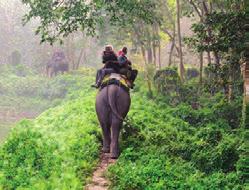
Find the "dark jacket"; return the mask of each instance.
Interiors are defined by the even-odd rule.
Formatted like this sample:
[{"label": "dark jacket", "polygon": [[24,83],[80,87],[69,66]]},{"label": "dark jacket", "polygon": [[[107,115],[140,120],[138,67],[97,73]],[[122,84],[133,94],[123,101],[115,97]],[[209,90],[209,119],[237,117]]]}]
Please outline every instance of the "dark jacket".
[{"label": "dark jacket", "polygon": [[118,60],[120,68],[132,69],[131,68],[132,63],[131,65],[131,63],[125,55],[120,55],[118,58]]},{"label": "dark jacket", "polygon": [[118,72],[120,68],[118,62],[118,58],[116,54],[112,51],[105,51],[103,52],[102,61],[104,65],[105,63],[105,68],[112,68],[117,72]]}]

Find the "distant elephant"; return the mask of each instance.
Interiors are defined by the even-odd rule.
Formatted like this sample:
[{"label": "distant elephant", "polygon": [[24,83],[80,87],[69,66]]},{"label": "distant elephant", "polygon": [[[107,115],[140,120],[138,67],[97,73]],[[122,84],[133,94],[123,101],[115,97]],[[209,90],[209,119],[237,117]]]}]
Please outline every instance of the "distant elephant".
[{"label": "distant elephant", "polygon": [[103,134],[103,149],[102,149],[104,153],[111,153],[111,158],[116,159],[118,158],[120,153],[119,146],[119,136],[123,121],[127,114],[129,110],[131,101],[129,92],[121,87],[112,83],[111,85],[105,87],[97,93],[96,102],[96,110],[99,122],[101,126]]},{"label": "distant elephant", "polygon": [[68,72],[69,70],[69,64],[63,52],[55,52],[51,60],[50,59],[46,66],[46,73],[48,77],[52,77],[57,75],[60,71],[63,75],[65,73],[63,72]]}]

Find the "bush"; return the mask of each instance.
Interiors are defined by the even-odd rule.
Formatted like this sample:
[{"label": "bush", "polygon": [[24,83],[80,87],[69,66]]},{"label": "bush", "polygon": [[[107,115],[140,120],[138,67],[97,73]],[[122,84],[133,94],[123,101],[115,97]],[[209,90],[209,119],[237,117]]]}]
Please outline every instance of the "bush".
[{"label": "bush", "polygon": [[[122,190],[140,190],[138,189],[144,190],[151,189],[155,190],[168,189],[192,189],[197,190],[202,189],[206,190],[211,189],[217,190],[222,189],[238,189],[242,190],[242,186],[240,185],[240,181],[236,173],[231,173],[227,175],[221,172],[217,172],[210,175],[206,175],[203,173],[197,170],[189,163],[181,159],[175,158],[171,158],[167,155],[158,154],[157,151],[144,152],[144,154],[137,153],[131,149],[127,149],[122,155],[118,162],[114,165],[110,167],[108,171],[108,175],[112,183],[111,189]],[[132,159],[134,156],[138,158],[137,160]]]},{"label": "bush", "polygon": [[[212,98],[207,102],[199,99],[200,107],[194,110],[190,104],[181,104],[173,108],[166,103],[161,102],[159,96],[156,101],[146,98],[142,91],[133,94],[133,103],[129,115],[130,122],[125,124],[125,130],[129,129],[122,141],[122,153],[117,163],[109,168],[108,172],[108,176],[112,184],[111,188],[119,190],[148,189],[197,189],[242,189],[243,185],[240,180],[236,170],[236,166],[239,160],[239,147],[242,143],[238,134],[232,131],[232,127],[230,122],[226,120],[227,116],[222,114],[226,113],[219,106],[224,97],[217,96]],[[237,107],[235,103],[228,106]],[[221,114],[214,114],[215,110]],[[239,121],[239,114],[236,120]]]},{"label": "bush", "polygon": [[1,171],[0,183],[3,189],[15,189],[18,187],[30,187],[32,182],[36,178],[43,179],[43,180],[47,179],[52,176],[52,171],[58,171],[59,168],[55,167],[62,163],[59,157],[54,157],[53,152],[55,152],[58,145],[53,142],[43,139],[41,133],[28,130],[24,130],[19,132],[13,133],[12,135],[4,145],[1,151],[0,158],[0,173]]},{"label": "bush", "polygon": [[198,82],[195,81],[197,80],[190,80],[184,83],[181,82],[177,70],[177,68],[165,68],[167,69],[157,71],[156,75],[154,77],[154,82],[157,90],[163,98],[161,99],[164,101],[173,106],[175,106],[183,102],[192,105],[190,104],[195,104],[198,100],[199,94],[200,96]]},{"label": "bush", "polygon": [[242,112],[242,97],[238,97],[238,98],[231,102],[229,102],[225,99],[224,99],[213,106],[214,114],[219,118],[221,118],[227,121],[228,121],[229,125],[234,129],[239,127],[241,122]]},{"label": "bush", "polygon": [[197,78],[199,75],[199,71],[195,68],[188,68],[186,72],[187,79],[190,80],[194,78]]},{"label": "bush", "polygon": [[177,71],[177,68],[165,68],[165,69],[157,71],[154,77],[154,82],[157,88],[158,92],[162,93],[164,95],[168,95],[175,92],[178,92],[178,87],[180,84],[180,78]]},{"label": "bush", "polygon": [[[235,140],[230,140],[233,138],[228,136],[222,137],[221,132],[218,132],[219,136],[213,136],[210,142],[210,132],[209,134],[204,136],[204,138],[200,138],[200,140],[204,141],[203,146],[199,146],[198,148],[192,156],[192,157],[191,161],[195,164],[198,169],[208,174],[214,172],[223,171],[224,173],[231,172],[235,171],[235,167],[237,162],[239,158],[238,145],[240,143],[238,139],[235,138]],[[216,139],[213,138],[215,137]]]},{"label": "bush", "polygon": [[23,121],[14,128],[10,136],[0,149],[0,189],[81,189],[86,184],[98,161],[100,145],[100,129],[98,126],[93,105],[94,103],[94,93],[89,92],[87,87],[90,83],[87,83],[80,93],[77,94],[78,98],[77,101],[70,101],[47,111],[33,121]]},{"label": "bush", "polygon": [[[171,107],[161,94],[154,100],[147,97],[145,88],[139,80],[140,85],[139,91],[131,92],[132,103],[128,118],[124,123],[121,135],[121,145],[122,153],[117,163],[110,167],[107,174],[110,179],[112,189],[126,190],[141,189],[205,189],[243,189],[246,175],[246,163],[240,149],[245,146],[239,130],[232,130],[240,120],[240,114],[233,111],[239,112],[241,104],[240,98],[234,102],[228,103],[220,93],[213,97],[206,94],[197,99],[188,98],[185,102]],[[91,77],[82,77],[76,74],[72,77],[68,75],[61,76],[46,83],[56,87],[54,93],[48,93],[47,97],[57,98],[61,92],[66,93],[68,102],[47,111],[33,121],[24,121],[14,128],[12,134],[0,150],[0,189],[23,189],[27,188],[34,189],[81,189],[87,182],[98,160],[101,136],[94,108],[95,95],[89,87]],[[171,91],[169,98],[180,96]],[[192,106],[191,101],[199,104],[197,108]],[[193,87],[190,92],[196,91]]]},{"label": "bush", "polygon": [[240,156],[240,157],[237,163],[238,176],[240,177],[241,181],[242,181],[248,185],[249,185],[248,182],[249,177],[248,168],[249,163],[248,156],[248,145],[247,140],[249,136],[248,132],[246,131],[247,132],[242,132],[241,135],[243,138],[243,142],[239,148]]}]

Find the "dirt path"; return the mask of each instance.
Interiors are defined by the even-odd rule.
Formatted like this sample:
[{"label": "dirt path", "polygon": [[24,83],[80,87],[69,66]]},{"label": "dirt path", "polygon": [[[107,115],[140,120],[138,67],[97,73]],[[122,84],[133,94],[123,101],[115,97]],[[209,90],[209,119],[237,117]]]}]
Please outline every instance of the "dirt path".
[{"label": "dirt path", "polygon": [[104,174],[107,169],[110,165],[115,163],[117,161],[115,160],[110,158],[110,155],[105,153],[102,153],[101,156],[101,161],[99,165],[96,169],[94,173],[93,174],[92,180],[90,184],[85,187],[85,190],[107,190],[109,185],[109,181],[105,178]]}]

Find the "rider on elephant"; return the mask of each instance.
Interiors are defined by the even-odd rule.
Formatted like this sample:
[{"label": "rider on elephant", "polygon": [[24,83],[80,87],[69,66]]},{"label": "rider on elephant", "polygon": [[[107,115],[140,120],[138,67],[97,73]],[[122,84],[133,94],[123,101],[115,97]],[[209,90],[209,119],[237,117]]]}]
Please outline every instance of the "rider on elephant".
[{"label": "rider on elephant", "polygon": [[53,75],[57,75],[58,72],[61,72],[62,74],[69,71],[69,64],[67,59],[63,51],[59,50],[55,52],[54,51],[52,58],[47,62],[46,66],[46,70],[47,76],[52,77]]},{"label": "rider on elephant", "polygon": [[[127,115],[130,108],[131,100],[130,96],[129,89],[125,88],[121,88],[123,83],[120,81],[124,80],[127,84],[127,80],[122,77],[117,77],[122,79],[117,83],[115,79],[113,80],[107,81],[107,84],[104,82],[96,97],[96,104],[95,104],[97,116],[102,129],[103,139],[103,145],[102,149],[103,153],[110,153],[110,157],[113,159],[117,159],[120,156],[119,139],[121,128],[125,118]],[[138,71],[133,71],[131,67],[131,63],[126,56],[127,52],[127,48],[123,48],[120,53],[118,58],[112,50],[112,48],[106,48],[103,54],[103,62],[105,66],[103,73],[106,73],[106,69],[109,69],[119,74],[126,75],[129,73],[133,73],[129,80],[135,80]],[[129,86],[128,83],[125,87]]]},{"label": "rider on elephant", "polygon": [[119,51],[118,56],[118,60],[120,68],[119,73],[124,75],[128,77],[127,78],[132,82],[132,87],[135,85],[133,84],[137,76],[138,72],[137,70],[133,70],[132,68],[132,64],[130,60],[126,57],[128,51],[127,47],[123,47],[122,50]]},{"label": "rider on elephant", "polygon": [[118,58],[114,51],[113,52],[113,47],[111,45],[107,45],[105,48],[105,50],[103,52],[102,58],[102,62],[104,65],[104,67],[103,68],[98,70],[97,72],[96,79],[96,84],[92,85],[92,87],[99,88],[104,77],[108,74],[114,73],[118,73],[120,68],[118,62]]},{"label": "rider on elephant", "polygon": [[131,63],[126,56],[127,54],[127,49],[125,46],[120,52],[119,50],[119,54],[118,58],[117,56],[113,50],[113,48],[111,45],[107,45],[105,48],[105,49],[102,56],[103,64],[105,64],[103,68],[97,71],[96,80],[96,84],[92,85],[92,87],[99,88],[104,77],[109,74],[114,73],[116,73],[124,75],[132,82],[131,88],[133,88],[134,84],[133,84],[137,76],[138,71],[136,70],[132,70],[132,65]]}]

